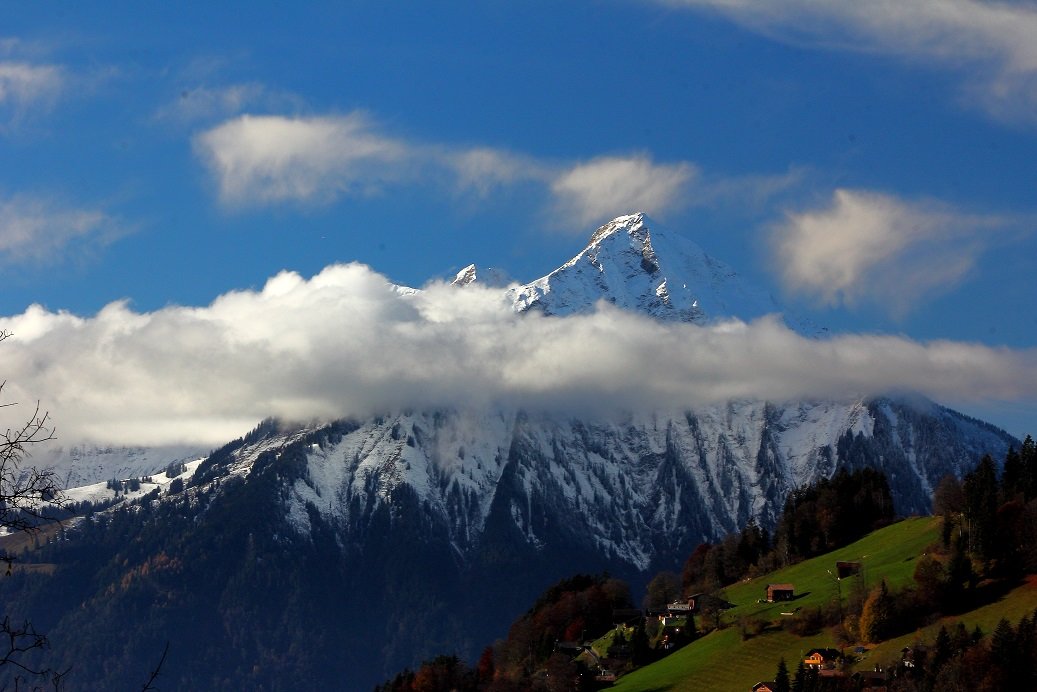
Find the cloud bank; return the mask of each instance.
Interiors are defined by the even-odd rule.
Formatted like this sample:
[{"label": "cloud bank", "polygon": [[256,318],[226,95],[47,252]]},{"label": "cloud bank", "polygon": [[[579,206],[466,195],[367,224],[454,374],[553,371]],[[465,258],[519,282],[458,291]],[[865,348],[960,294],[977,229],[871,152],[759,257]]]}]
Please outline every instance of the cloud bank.
[{"label": "cloud bank", "polygon": [[[7,379],[6,398],[30,405],[39,400],[52,414],[62,440],[88,439],[123,444],[220,444],[241,434],[267,415],[304,420],[366,415],[408,408],[508,406],[582,416],[609,415],[626,410],[696,407],[737,399],[853,398],[892,390],[913,389],[939,400],[967,401],[1033,399],[1037,394],[1037,350],[1012,350],[949,342],[920,343],[897,337],[856,335],[817,340],[800,337],[771,317],[750,323],[734,321],[707,327],[660,323],[604,305],[589,314],[564,318],[514,314],[499,290],[433,284],[422,291],[403,290],[363,265],[333,265],[308,280],[288,271],[271,278],[261,290],[231,292],[204,307],[172,307],[138,314],[125,303],[113,303],[89,319],[34,306],[19,315],[0,319],[0,327],[15,334],[1,345]],[[24,411],[24,406],[2,410],[9,417]]]},{"label": "cloud bank", "polygon": [[840,189],[834,192],[831,203],[827,208],[799,213],[788,213],[784,221],[773,227],[771,237],[783,282],[790,290],[809,294],[828,304],[856,304],[862,301],[873,301],[886,305],[894,314],[902,314],[918,301],[954,286],[968,274],[985,245],[984,233],[1005,223],[1003,219],[965,214],[939,202],[911,202],[877,192]]},{"label": "cloud bank", "polygon": [[874,52],[953,69],[964,75],[969,103],[978,103],[996,117],[1037,123],[1037,6],[1029,3],[985,2],[974,0],[860,0],[853,2],[818,2],[814,0],[784,0],[772,2],[757,2],[753,0],[657,0],[663,4],[715,11],[748,28],[782,40],[848,50]]}]

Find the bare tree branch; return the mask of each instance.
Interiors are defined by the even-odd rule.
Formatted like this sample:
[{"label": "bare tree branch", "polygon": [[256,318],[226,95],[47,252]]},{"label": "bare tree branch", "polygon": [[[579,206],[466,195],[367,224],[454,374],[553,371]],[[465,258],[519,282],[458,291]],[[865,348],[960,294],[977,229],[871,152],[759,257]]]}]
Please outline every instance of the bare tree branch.
[{"label": "bare tree branch", "polygon": [[[64,504],[58,479],[53,471],[25,465],[24,461],[29,456],[28,447],[55,439],[55,430],[50,425],[49,413],[42,411],[38,402],[32,414],[25,422],[14,428],[7,428],[0,436],[0,528],[6,532],[35,531],[41,523],[57,520],[56,510]],[[0,382],[0,395],[6,385]]]},{"label": "bare tree branch", "polygon": [[[29,447],[54,439],[54,430],[50,423],[49,414],[42,411],[38,401],[33,412],[23,423],[8,429],[0,436],[0,535],[16,532],[35,533],[42,523],[57,520],[57,512],[64,504],[58,480],[53,472],[25,465]],[[48,681],[56,691],[60,688],[62,679],[68,671],[60,672],[26,663],[25,656],[48,647],[47,637],[37,631],[28,620],[16,625],[6,614],[0,626],[0,667],[9,666],[21,672],[14,678],[16,686],[20,686],[23,674],[35,679]],[[6,563],[5,575],[12,574],[12,556],[0,554],[0,562]],[[10,337],[10,333],[0,329],[0,342]],[[4,401],[0,406],[4,409],[18,404]],[[6,385],[4,381],[0,386],[0,395]],[[43,689],[39,684],[30,689]]]},{"label": "bare tree branch", "polygon": [[153,684],[159,675],[168,653],[170,645],[167,640],[162,654],[155,668],[142,688],[141,692],[146,692],[150,690],[157,690],[157,688],[153,687]]}]

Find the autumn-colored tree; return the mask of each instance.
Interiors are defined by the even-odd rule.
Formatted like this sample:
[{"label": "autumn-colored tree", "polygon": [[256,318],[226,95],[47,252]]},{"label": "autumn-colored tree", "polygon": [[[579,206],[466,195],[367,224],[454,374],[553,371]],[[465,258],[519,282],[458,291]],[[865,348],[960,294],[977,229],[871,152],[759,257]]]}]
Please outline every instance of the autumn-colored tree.
[{"label": "autumn-colored tree", "polygon": [[476,666],[476,674],[477,678],[481,684],[486,684],[494,678],[495,670],[495,659],[493,647],[487,646],[481,654]]},{"label": "autumn-colored tree", "polygon": [[888,632],[893,621],[894,600],[889,593],[887,583],[883,579],[880,584],[872,590],[864,604],[859,621],[859,629],[862,640],[869,642],[876,642],[882,640]]}]

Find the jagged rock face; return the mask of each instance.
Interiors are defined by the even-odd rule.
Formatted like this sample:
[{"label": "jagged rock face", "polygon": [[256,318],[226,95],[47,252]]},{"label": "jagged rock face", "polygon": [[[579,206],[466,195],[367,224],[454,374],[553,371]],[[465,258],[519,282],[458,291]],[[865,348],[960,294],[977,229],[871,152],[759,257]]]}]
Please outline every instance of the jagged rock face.
[{"label": "jagged rock face", "polygon": [[404,488],[415,498],[427,520],[441,531],[462,564],[472,561],[481,548],[495,511],[510,533],[536,552],[557,544],[574,545],[638,572],[676,563],[702,541],[715,540],[743,526],[751,518],[773,527],[787,492],[845,467],[874,466],[888,474],[900,513],[927,512],[932,489],[945,473],[963,474],[984,453],[1003,454],[1012,440],[1006,434],[925,401],[883,400],[845,403],[819,402],[780,406],[759,402],[742,402],[690,411],[649,413],[611,422],[564,420],[515,412],[467,413],[456,411],[404,414],[366,421],[334,442],[305,449],[306,470],[286,494],[286,513],[297,533],[309,534],[313,507],[326,522],[362,542],[364,519]]}]

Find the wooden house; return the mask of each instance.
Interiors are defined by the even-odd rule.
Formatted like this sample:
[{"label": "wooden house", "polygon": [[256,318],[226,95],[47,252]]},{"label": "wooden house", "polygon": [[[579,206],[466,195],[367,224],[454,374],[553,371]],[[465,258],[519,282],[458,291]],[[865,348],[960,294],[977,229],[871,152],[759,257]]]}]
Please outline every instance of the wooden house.
[{"label": "wooden house", "polygon": [[802,660],[806,667],[818,670],[834,668],[838,660],[841,656],[838,650],[830,648],[816,648],[808,651],[806,657]]}]

